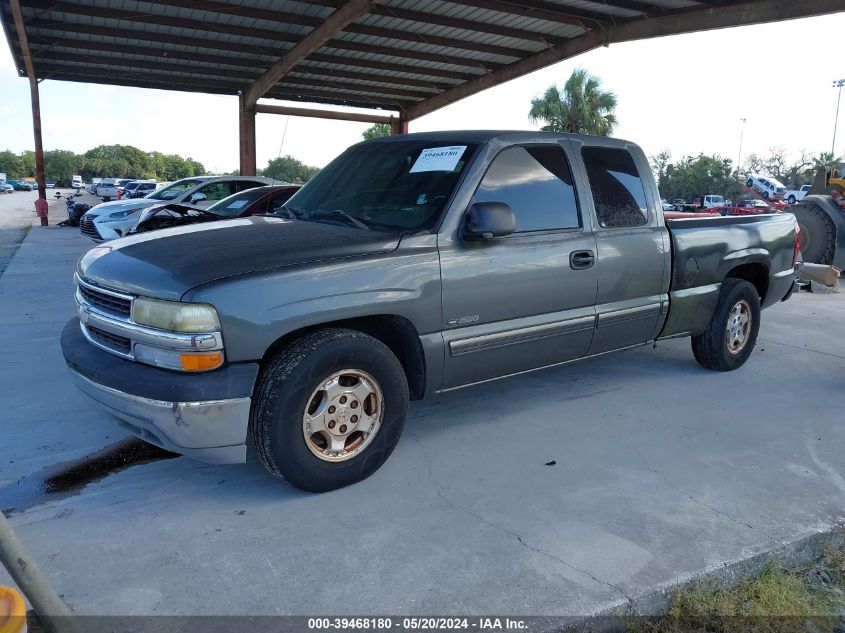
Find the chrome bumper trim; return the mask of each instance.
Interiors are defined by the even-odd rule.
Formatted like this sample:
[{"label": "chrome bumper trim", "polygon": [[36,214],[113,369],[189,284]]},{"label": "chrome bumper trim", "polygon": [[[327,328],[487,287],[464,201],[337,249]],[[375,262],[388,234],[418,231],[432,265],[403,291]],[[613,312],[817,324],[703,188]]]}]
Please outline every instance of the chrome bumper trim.
[{"label": "chrome bumper trim", "polygon": [[215,463],[241,463],[246,461],[246,444],[251,398],[247,397],[193,402],[169,402],[140,397],[96,383],[70,369],[77,387],[103,409],[120,420],[120,425],[143,440],[169,450],[203,461]]}]

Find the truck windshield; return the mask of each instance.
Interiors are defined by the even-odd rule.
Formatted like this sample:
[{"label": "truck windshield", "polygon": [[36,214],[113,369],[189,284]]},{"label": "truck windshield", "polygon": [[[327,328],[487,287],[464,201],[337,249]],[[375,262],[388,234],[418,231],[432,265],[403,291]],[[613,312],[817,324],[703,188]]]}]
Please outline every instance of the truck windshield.
[{"label": "truck windshield", "polygon": [[343,223],[351,226],[356,221],[369,227],[400,231],[429,229],[436,224],[462,173],[475,151],[476,145],[458,142],[408,140],[364,143],[350,148],[321,171],[287,202],[286,208],[299,219]]}]

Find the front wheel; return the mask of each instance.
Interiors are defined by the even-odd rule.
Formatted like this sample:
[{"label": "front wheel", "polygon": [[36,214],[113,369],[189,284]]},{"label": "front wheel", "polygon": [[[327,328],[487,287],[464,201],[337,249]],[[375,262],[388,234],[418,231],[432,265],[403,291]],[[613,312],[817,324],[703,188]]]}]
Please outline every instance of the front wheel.
[{"label": "front wheel", "polygon": [[260,376],[250,419],[250,432],[259,460],[275,476],[283,478],[296,487],[311,492],[323,492],[343,487],[366,478],[378,469],[390,456],[403,430],[409,399],[405,373],[396,356],[380,341],[357,331],[332,328],[310,333],[276,354],[269,362]]},{"label": "front wheel", "polygon": [[790,195],[788,199],[788,203],[791,205],[795,204],[796,203],[796,199],[794,195]]},{"label": "front wheel", "polygon": [[739,368],[746,362],[753,350],[757,339],[760,323],[760,298],[755,287],[745,280],[729,278],[723,282],[717,307],[705,333],[692,337],[692,351],[697,362],[707,368],[719,371],[729,371]]}]

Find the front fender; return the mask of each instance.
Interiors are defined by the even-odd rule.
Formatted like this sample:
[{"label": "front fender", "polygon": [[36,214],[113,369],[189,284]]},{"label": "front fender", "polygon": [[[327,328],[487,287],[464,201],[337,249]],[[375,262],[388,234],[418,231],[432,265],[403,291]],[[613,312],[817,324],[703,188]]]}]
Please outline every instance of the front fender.
[{"label": "front fender", "polygon": [[423,236],[421,240],[407,240],[408,244],[392,253],[299,265],[276,271],[244,275],[207,284],[186,293],[184,300],[211,303],[219,313],[227,359],[234,362],[259,360],[279,338],[301,329],[342,320],[380,315],[399,315],[411,322],[421,336],[440,331],[441,308],[439,260],[436,247],[436,236]]}]

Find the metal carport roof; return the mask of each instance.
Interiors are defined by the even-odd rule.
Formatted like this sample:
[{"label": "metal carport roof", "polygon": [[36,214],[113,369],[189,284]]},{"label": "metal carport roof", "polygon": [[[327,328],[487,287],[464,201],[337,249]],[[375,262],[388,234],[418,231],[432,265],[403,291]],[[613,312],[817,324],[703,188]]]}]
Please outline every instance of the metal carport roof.
[{"label": "metal carport roof", "polygon": [[275,110],[257,103],[259,97],[390,110],[401,124],[481,90],[602,45],[677,33],[801,17],[844,10],[844,0],[238,0],[0,0],[0,15],[18,72],[27,77],[29,61],[35,80],[49,79],[224,94],[241,95],[241,144],[254,128],[254,112]]}]

